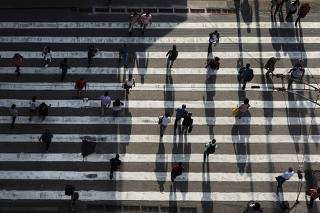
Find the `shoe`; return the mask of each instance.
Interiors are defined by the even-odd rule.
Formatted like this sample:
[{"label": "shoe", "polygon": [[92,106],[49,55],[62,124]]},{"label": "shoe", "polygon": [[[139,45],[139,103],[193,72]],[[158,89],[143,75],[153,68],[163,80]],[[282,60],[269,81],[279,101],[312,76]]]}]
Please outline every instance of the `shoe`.
[{"label": "shoe", "polygon": [[245,90],[244,86],[243,88],[242,86],[242,90]]}]

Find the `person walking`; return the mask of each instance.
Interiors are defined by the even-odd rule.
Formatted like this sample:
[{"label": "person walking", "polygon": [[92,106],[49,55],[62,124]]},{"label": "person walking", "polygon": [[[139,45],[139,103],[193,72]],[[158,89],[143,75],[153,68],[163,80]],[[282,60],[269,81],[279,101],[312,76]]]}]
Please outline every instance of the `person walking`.
[{"label": "person walking", "polygon": [[305,69],[299,64],[297,64],[287,73],[291,73],[291,74],[288,81],[288,90],[290,90],[292,85],[293,81],[302,81],[302,79],[305,73]]},{"label": "person walking", "polygon": [[243,104],[240,105],[238,112],[236,116],[237,117],[240,119],[241,119],[241,117],[245,115],[245,114],[248,110],[250,106],[249,101],[249,100],[247,97],[245,100],[244,98]]},{"label": "person walking", "polygon": [[38,98],[35,96],[34,95],[32,99],[29,103],[29,121],[32,121],[32,115],[35,114],[39,106],[39,105],[36,100]]},{"label": "person walking", "polygon": [[314,200],[319,199],[320,201],[320,187],[316,188],[318,189],[309,189],[306,194],[310,196],[310,201],[308,205],[309,208],[312,208],[313,206]]},{"label": "person walking", "polygon": [[49,63],[51,63],[52,59],[51,48],[47,46],[45,46],[42,53],[44,64],[45,69],[47,66],[48,68]]},{"label": "person walking", "polygon": [[[284,1],[285,0],[276,0],[275,4],[276,2],[276,10],[275,8],[274,16],[276,16],[277,12],[280,11],[279,14],[282,14],[282,8]],[[274,3],[272,3],[271,11],[273,9],[274,5]]]},{"label": "person walking", "polygon": [[243,90],[245,90],[246,84],[252,80],[254,76],[253,71],[250,67],[250,64],[246,64],[246,67],[243,67],[239,70],[238,79],[240,83],[242,79],[243,81],[242,91]]},{"label": "person walking", "polygon": [[113,103],[113,108],[112,106],[113,111],[113,115],[114,117],[118,117],[120,113],[120,112],[122,109],[123,103],[119,100],[121,99],[116,99]]},{"label": "person walking", "polygon": [[128,28],[129,35],[132,35],[133,26],[140,21],[140,15],[136,12],[135,12],[129,16],[129,30]]},{"label": "person walking", "polygon": [[111,103],[111,99],[108,94],[108,91],[107,91],[103,94],[105,95],[100,96],[101,104],[101,116],[104,116],[105,109],[110,107]]},{"label": "person walking", "polygon": [[83,90],[84,87],[86,92],[87,81],[83,78],[81,78],[75,82],[75,90],[76,88],[78,92],[78,96],[80,99],[81,95],[81,91]]},{"label": "person walking", "polygon": [[96,49],[94,45],[89,45],[88,50],[88,67],[87,65],[88,69],[90,67],[92,62],[92,58],[98,54],[99,49],[97,47]]},{"label": "person walking", "polygon": [[129,93],[130,95],[130,89],[132,89],[132,87],[135,87],[135,80],[132,75],[133,74],[129,74],[129,75],[128,79],[124,82],[123,87],[126,91],[126,98],[127,100]]},{"label": "person walking", "polygon": [[21,71],[20,68],[23,62],[23,57],[18,53],[16,53],[15,55],[14,53],[13,62],[16,68],[15,72],[17,73],[17,78],[19,78],[21,73],[19,72]]},{"label": "person walking", "polygon": [[207,162],[206,161],[206,158],[208,162],[209,153],[210,154],[216,153],[215,152],[218,147],[217,143],[216,145],[216,141],[215,139],[211,139],[213,140],[211,141],[205,145],[205,149],[203,159],[203,163]]},{"label": "person walking", "polygon": [[45,145],[45,151],[48,151],[49,149],[49,147],[52,141],[53,136],[49,130],[50,129],[45,129],[45,131],[41,136],[40,138],[39,136],[39,142],[43,142]]},{"label": "person walking", "polygon": [[170,115],[167,111],[164,116],[160,116],[159,119],[158,125],[159,123],[160,125],[160,137],[163,137],[165,131],[168,125],[171,121]]},{"label": "person walking", "polygon": [[289,18],[293,16],[292,15],[296,13],[298,6],[298,0],[294,0],[296,1],[292,1],[289,6],[288,12],[285,19],[286,21],[287,23],[289,19]]},{"label": "person walking", "polygon": [[62,62],[61,60],[60,66],[59,66],[61,70],[61,81],[63,81],[66,75],[68,70],[70,67],[67,62],[68,61],[67,58],[64,58]]},{"label": "person walking", "polygon": [[267,71],[266,74],[266,76],[269,76],[271,72],[272,76],[273,76],[273,72],[275,68],[275,65],[278,60],[277,58],[273,57],[271,57],[267,62],[264,67]]},{"label": "person walking", "polygon": [[293,168],[289,167],[291,168],[288,168],[288,171],[287,171],[281,175],[277,177],[276,176],[277,184],[277,194],[281,188],[282,190],[282,187],[283,183],[291,178],[294,174]]},{"label": "person walking", "polygon": [[115,158],[111,158],[110,161],[110,179],[111,181],[113,179],[113,175],[114,171],[118,170],[119,169],[122,162],[121,161],[119,158],[120,158],[119,153],[118,155],[117,153]]},{"label": "person walking", "polygon": [[305,17],[309,12],[311,8],[309,4],[307,3],[303,3],[300,7],[298,12],[298,16],[295,22],[295,26],[297,26],[298,21],[300,24],[300,19]]},{"label": "person walking", "polygon": [[185,116],[183,121],[182,124],[182,129],[181,134],[183,134],[187,135],[188,131],[190,134],[193,128],[193,124],[192,113],[190,112],[186,115],[188,116]]},{"label": "person walking", "polygon": [[179,121],[180,123],[181,118],[185,117],[188,113],[188,111],[186,109],[186,105],[184,104],[183,103],[182,107],[176,109],[176,116],[174,124],[174,135],[176,135],[176,131],[178,124]]},{"label": "person walking", "polygon": [[124,68],[128,68],[128,51],[127,44],[123,44],[119,49],[119,67],[121,63],[121,59],[123,60]]},{"label": "person walking", "polygon": [[44,102],[42,102],[39,106],[38,108],[39,116],[43,118],[41,119],[44,120],[46,119],[46,116],[48,116],[48,111],[51,106],[51,103],[49,106]]},{"label": "person walking", "polygon": [[220,58],[218,57],[216,57],[213,59],[208,60],[208,62],[205,68],[211,67],[210,68],[213,70],[219,70],[220,66]]},{"label": "person walking", "polygon": [[176,177],[181,175],[184,170],[184,167],[183,167],[181,162],[177,163],[179,164],[174,165],[173,169],[172,167],[171,176],[171,180],[173,183]]},{"label": "person walking", "polygon": [[18,115],[18,110],[16,109],[16,105],[14,104],[13,103],[9,109],[10,115],[11,113],[12,121],[10,127],[10,128],[14,128],[14,123],[15,125],[16,118]]},{"label": "person walking", "polygon": [[169,50],[166,55],[168,57],[167,60],[167,69],[169,68],[171,69],[174,63],[174,62],[178,56],[178,51],[176,49],[176,45],[173,45],[172,50]]},{"label": "person walking", "polygon": [[141,32],[143,35],[145,31],[148,24],[152,24],[152,14],[151,16],[150,12],[145,12],[147,13],[142,14],[140,19],[141,23]]},{"label": "person walking", "polygon": [[217,30],[214,30],[216,31],[210,33],[209,36],[208,52],[208,54],[212,52],[212,44],[215,44],[216,45],[219,41],[220,36]]}]

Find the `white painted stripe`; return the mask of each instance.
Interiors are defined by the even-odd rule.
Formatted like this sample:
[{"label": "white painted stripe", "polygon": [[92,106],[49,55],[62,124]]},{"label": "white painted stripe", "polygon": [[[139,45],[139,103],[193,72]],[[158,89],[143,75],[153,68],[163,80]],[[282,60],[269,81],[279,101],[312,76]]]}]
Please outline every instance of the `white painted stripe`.
[{"label": "white painted stripe", "polygon": [[[159,109],[166,108],[172,108],[175,106],[180,106],[185,103],[189,108],[196,109],[211,109],[216,108],[222,109],[233,108],[242,103],[241,101],[177,101],[150,101],[146,100],[140,101],[135,101],[124,101],[124,108],[155,108]],[[278,108],[282,109],[287,107],[288,108],[309,108],[320,107],[309,101],[264,101],[250,100],[251,108],[268,108],[273,109]],[[90,100],[86,101],[82,100],[37,100],[39,103],[44,102],[51,105],[51,107],[56,108],[60,107],[69,108],[99,108],[101,104],[100,100]],[[13,103],[18,107],[29,107],[30,100],[12,99],[0,99],[0,107],[10,107]]]},{"label": "white painted stripe", "polygon": [[[270,22],[252,22],[248,23],[226,22],[183,22],[179,23],[169,22],[164,23],[162,22],[154,22],[147,28],[152,29],[169,29],[180,28],[199,29],[203,29],[207,28],[211,29],[220,28],[254,28],[273,28],[280,29],[278,28],[291,29],[295,29],[294,25],[291,23],[287,23],[283,22],[276,26]],[[99,29],[103,28],[107,29],[118,28],[128,28],[128,22],[0,22],[0,28],[30,29],[42,29],[46,28],[55,29],[88,29],[95,28]],[[313,29],[320,28],[320,22],[301,22],[301,28],[309,28]]]},{"label": "white painted stripe", "polygon": [[[30,122],[28,116],[18,116],[16,120],[16,124],[65,124],[79,125],[96,124],[109,125],[113,124],[138,125],[158,125],[158,117],[109,117],[87,116],[47,116],[46,120],[42,121],[41,117],[37,117]],[[320,117],[256,117],[244,117],[240,119],[232,117],[228,117],[193,117],[193,124],[196,125],[262,125],[320,125]],[[11,116],[0,116],[0,124],[9,124],[12,120]],[[174,122],[172,122],[168,125],[173,125]],[[172,121],[174,120],[172,117]],[[230,112],[231,115],[231,109]]]},{"label": "white painted stripe", "polygon": [[[216,56],[224,59],[231,58],[229,59],[250,58],[263,58],[278,57],[282,59],[319,59],[320,52],[318,51],[298,52],[300,51],[292,52],[285,52],[281,51],[277,52],[271,51],[269,52],[214,52],[214,56]],[[41,51],[37,52],[27,51],[0,51],[1,58],[12,58],[14,54],[18,52],[25,58],[43,58]],[[87,51],[67,51],[61,52],[52,52],[52,54],[54,59],[60,58],[87,58]],[[136,52],[135,55],[136,58],[161,59],[166,59],[166,52]],[[179,52],[178,60],[181,59],[207,59],[207,52]],[[106,52],[100,51],[95,58],[119,58],[119,52]]]},{"label": "white painted stripe", "polygon": [[[284,143],[288,144],[297,143],[320,143],[320,135],[252,135],[207,135],[188,135],[187,139],[188,143],[203,144],[203,145],[214,138],[218,141],[219,144],[223,143],[228,144],[238,143],[263,144],[275,144]],[[127,135],[121,134],[117,135],[111,134],[104,135],[80,134],[54,134],[52,141],[55,142],[74,143],[78,143],[82,142],[82,137],[88,137],[90,141],[94,141],[100,143],[159,143],[159,135]],[[0,134],[0,142],[10,142],[14,143],[19,142],[30,142],[38,143],[38,139],[40,136],[40,134]],[[172,135],[164,135],[160,142],[165,143],[174,143],[178,141],[183,141],[183,135],[176,136]]]},{"label": "white painted stripe", "polygon": [[[204,37],[47,37],[25,36],[0,36],[0,43],[71,43],[75,44],[82,43],[119,43],[142,44],[170,44],[172,43],[177,44],[208,43],[208,36]],[[223,37],[219,39],[220,44],[229,43],[238,43],[241,41],[242,44],[248,43],[252,44],[261,43],[265,44],[294,43],[300,43],[300,39],[296,37],[241,37],[241,40],[237,37]],[[320,43],[318,37],[303,37],[303,44],[310,43],[316,44]]]},{"label": "white painted stripe", "polygon": [[[150,84],[143,84],[137,83],[135,87],[132,88],[132,90],[139,91],[186,91],[191,92],[222,91],[237,91],[241,90],[241,84],[195,84],[197,83],[189,84],[158,84],[154,83]],[[0,90],[64,90],[74,90],[74,82],[67,82],[63,83],[59,82],[51,83],[37,83],[39,82],[25,83],[0,82]],[[116,90],[124,90],[122,87],[122,83],[109,83],[87,82],[87,91],[91,91],[102,90],[102,91],[109,90],[113,91]],[[247,83],[246,90],[259,91],[272,91],[276,88],[281,88],[287,84],[265,84]],[[292,89],[308,89],[315,90],[308,85],[304,84],[293,84]],[[311,86],[318,87],[318,84],[310,84]],[[261,88],[251,88],[251,86],[258,86]]]},{"label": "white painted stripe", "polygon": [[[91,171],[80,172],[72,171],[0,171],[0,180],[83,180],[81,181],[109,180],[109,172]],[[209,180],[206,178],[207,181],[232,182],[249,182],[253,181],[258,182],[274,182],[276,177],[283,173],[242,173],[244,174],[236,173],[205,173],[205,176],[210,178]],[[116,172],[114,175],[115,180],[122,181],[171,181],[170,172]],[[184,172],[182,175],[177,177],[174,181],[203,181],[203,175],[199,173]],[[288,181],[295,182],[299,180],[296,174]]]},{"label": "white painted stripe", "polygon": [[[126,74],[130,73],[135,75],[158,74],[164,75],[168,73],[166,68],[131,68],[124,70],[123,68],[109,67],[102,67],[104,68],[96,67],[87,68],[85,67],[73,67],[68,70],[68,74],[80,74],[91,75],[104,74],[102,75],[111,74]],[[217,71],[209,70],[205,68],[172,68],[170,74],[175,75],[207,75],[205,74],[214,75],[237,75],[239,70],[240,69],[234,68],[221,68]],[[50,67],[46,68],[40,67],[21,67],[21,73],[26,74],[48,75],[53,74],[61,74],[61,70],[56,67]],[[0,74],[16,74],[13,67],[0,67]],[[320,68],[307,68],[305,75],[320,75]],[[292,68],[276,68],[273,74],[285,74]],[[261,68],[254,67],[253,70],[255,75],[265,75],[266,70],[261,71]]]},{"label": "white painted stripe", "polygon": [[[214,154],[209,156],[211,163],[277,163],[288,163],[286,162],[295,163],[301,162],[308,163],[320,163],[320,155],[285,154],[256,154],[246,155],[224,154]],[[92,154],[83,159],[81,153],[54,153],[50,154],[44,153],[1,153],[0,158],[0,162],[70,162],[82,162],[83,160],[87,162],[107,162],[116,155],[116,153],[108,154]],[[203,154],[191,153],[193,154],[120,154],[120,158],[122,162],[131,163],[136,162],[147,163],[174,162],[191,163],[189,162],[198,163],[203,162]]]}]

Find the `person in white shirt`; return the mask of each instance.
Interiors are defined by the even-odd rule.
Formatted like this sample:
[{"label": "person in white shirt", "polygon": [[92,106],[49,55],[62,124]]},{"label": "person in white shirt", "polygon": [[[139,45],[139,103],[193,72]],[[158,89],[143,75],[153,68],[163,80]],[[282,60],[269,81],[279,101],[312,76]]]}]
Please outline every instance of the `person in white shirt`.
[{"label": "person in white shirt", "polygon": [[103,116],[106,108],[109,108],[111,104],[111,99],[108,95],[108,92],[106,91],[103,96],[100,96],[101,104],[101,116]]},{"label": "person in white shirt", "polygon": [[132,75],[133,74],[129,74],[129,78],[125,81],[123,86],[126,91],[126,97],[127,99],[129,92],[130,94],[129,90],[134,86],[135,88],[135,80]]},{"label": "person in white shirt", "polygon": [[38,108],[39,104],[36,100],[36,96],[33,96],[32,100],[29,102],[29,121],[32,121],[32,115],[36,113]]},{"label": "person in white shirt", "polygon": [[164,116],[160,116],[159,118],[160,130],[160,137],[163,137],[163,135],[168,125],[171,121],[171,118],[169,117],[170,115],[167,111]]},{"label": "person in white shirt", "polygon": [[45,46],[42,54],[44,58],[44,67],[48,67],[49,63],[52,61],[51,48],[47,46],[46,47]]},{"label": "person in white shirt", "polygon": [[277,177],[276,178],[276,179],[278,183],[277,187],[277,191],[278,193],[279,189],[282,189],[282,185],[285,181],[290,179],[294,174],[293,168],[289,167],[291,168],[288,168],[288,171],[287,171],[281,175]]}]

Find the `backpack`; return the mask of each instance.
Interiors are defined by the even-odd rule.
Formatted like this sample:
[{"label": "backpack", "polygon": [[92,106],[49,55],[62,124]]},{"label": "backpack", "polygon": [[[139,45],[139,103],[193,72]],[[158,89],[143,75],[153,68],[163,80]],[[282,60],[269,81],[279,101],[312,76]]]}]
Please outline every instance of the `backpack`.
[{"label": "backpack", "polygon": [[211,154],[215,152],[216,150],[216,146],[214,145],[210,145],[207,150],[207,152]]},{"label": "backpack", "polygon": [[247,81],[249,82],[253,79],[254,75],[253,71],[250,67],[250,69],[248,69]]},{"label": "backpack", "polygon": [[170,50],[169,57],[169,59],[174,60],[177,58],[178,54],[178,53],[179,52],[175,51]]}]

